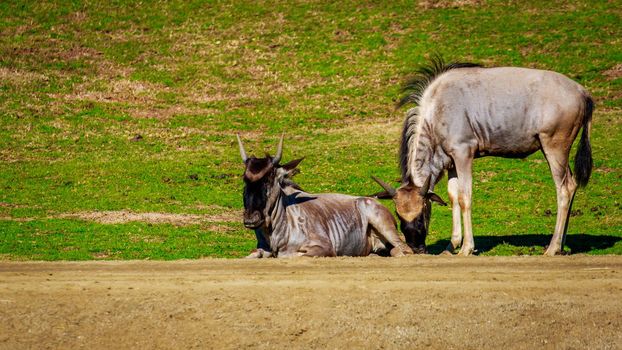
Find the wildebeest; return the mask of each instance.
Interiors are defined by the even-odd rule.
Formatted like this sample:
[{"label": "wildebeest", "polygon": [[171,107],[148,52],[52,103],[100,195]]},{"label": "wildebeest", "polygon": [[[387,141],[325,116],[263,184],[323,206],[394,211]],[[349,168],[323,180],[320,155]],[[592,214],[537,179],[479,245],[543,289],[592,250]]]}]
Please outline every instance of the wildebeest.
[{"label": "wildebeest", "polygon": [[[418,230],[418,240],[425,239],[429,217],[430,200],[443,201],[430,191],[440,179],[445,169],[448,173],[448,193],[452,207],[453,225],[451,241],[446,250],[452,252],[462,244],[459,255],[470,255],[475,249],[471,223],[472,163],[474,158],[489,156],[523,158],[541,149],[549,165],[557,192],[557,219],[554,233],[545,255],[562,254],[566,235],[570,210],[576,189],[587,185],[592,169],[590,136],[593,101],[589,94],[582,86],[561,74],[550,71],[512,67],[485,68],[473,63],[456,63],[447,65],[437,56],[404,87],[406,94],[398,104],[414,103],[418,106],[408,111],[403,127],[400,151],[402,185],[396,190],[380,181],[386,191],[383,195],[393,198],[400,219]],[[569,154],[572,144],[581,128],[583,129],[575,157],[573,178],[569,165]],[[464,226],[464,241],[461,230],[461,214]]]},{"label": "wildebeest", "polygon": [[[311,194],[303,191],[290,180],[302,158],[280,165],[283,137],[281,137],[275,157],[267,155],[263,158],[247,157],[243,144],[238,134],[239,151],[245,165],[244,180],[244,226],[251,229],[261,229],[270,246],[272,255],[276,257],[319,256],[364,256],[372,253],[382,253],[389,249],[392,257],[412,253],[406,244],[400,240],[395,221],[390,211],[372,198],[351,196],[340,194]],[[255,256],[263,257],[262,253]]]}]

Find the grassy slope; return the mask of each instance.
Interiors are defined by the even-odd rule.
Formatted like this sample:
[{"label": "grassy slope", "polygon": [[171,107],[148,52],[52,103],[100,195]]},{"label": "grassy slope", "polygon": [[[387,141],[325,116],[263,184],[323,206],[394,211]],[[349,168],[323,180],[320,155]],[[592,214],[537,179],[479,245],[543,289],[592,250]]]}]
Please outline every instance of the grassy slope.
[{"label": "grassy slope", "polygon": [[[0,255],[7,259],[178,258],[208,256],[240,257],[253,247],[253,234],[236,222],[210,222],[182,227],[165,224],[134,223],[109,225],[58,217],[62,214],[86,211],[121,210],[217,215],[241,209],[241,166],[233,132],[242,131],[249,152],[273,151],[279,133],[286,132],[285,159],[305,155],[298,181],[308,191],[365,194],[377,191],[369,176],[373,174],[392,180],[398,176],[396,154],[403,111],[392,111],[392,103],[399,95],[399,83],[435,50],[451,60],[475,61],[490,65],[514,65],[556,70],[584,84],[597,100],[592,139],[595,167],[591,183],[576,196],[567,242],[574,252],[622,254],[621,158],[622,58],[622,5],[619,1],[561,2],[522,2],[505,5],[492,1],[459,8],[391,2],[380,4],[304,2],[294,4],[230,2],[104,3],[57,2],[0,3]],[[541,253],[554,226],[555,193],[546,162],[539,153],[524,160],[482,159],[475,162],[474,213],[476,244],[486,254]],[[429,241],[434,252],[443,249],[451,228],[449,209],[436,207]],[[436,191],[446,198],[444,181]],[[144,138],[138,142],[130,140],[138,133]]]}]

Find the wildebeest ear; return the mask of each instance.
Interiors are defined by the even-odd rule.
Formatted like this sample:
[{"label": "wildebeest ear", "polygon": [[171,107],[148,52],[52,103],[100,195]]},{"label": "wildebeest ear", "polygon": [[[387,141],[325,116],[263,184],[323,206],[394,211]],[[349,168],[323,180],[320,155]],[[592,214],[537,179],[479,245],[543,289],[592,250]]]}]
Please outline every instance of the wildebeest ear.
[{"label": "wildebeest ear", "polygon": [[439,204],[443,206],[447,206],[447,203],[443,200],[438,195],[433,192],[428,192],[425,197],[430,200]]},{"label": "wildebeest ear", "polygon": [[376,193],[368,196],[368,197],[382,199],[392,199],[393,197],[393,195],[387,191],[383,191]]},{"label": "wildebeest ear", "polygon": [[283,168],[288,171],[292,170],[297,167],[300,162],[305,158],[303,157],[289,162],[281,166]]}]

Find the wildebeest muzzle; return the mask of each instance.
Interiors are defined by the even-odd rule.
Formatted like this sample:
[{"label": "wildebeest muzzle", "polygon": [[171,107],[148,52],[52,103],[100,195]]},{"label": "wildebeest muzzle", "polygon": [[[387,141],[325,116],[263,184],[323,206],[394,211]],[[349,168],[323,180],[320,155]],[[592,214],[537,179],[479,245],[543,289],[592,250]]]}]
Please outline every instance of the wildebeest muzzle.
[{"label": "wildebeest muzzle", "polygon": [[244,225],[246,228],[253,229],[258,228],[263,225],[263,224],[265,220],[263,216],[260,211],[248,211],[244,210],[243,221]]},{"label": "wildebeest muzzle", "polygon": [[406,241],[415,254],[423,254],[427,253],[427,250],[425,242],[427,234],[427,228],[425,224],[424,216],[420,214],[420,216],[412,221],[400,220],[400,229],[403,233]]}]

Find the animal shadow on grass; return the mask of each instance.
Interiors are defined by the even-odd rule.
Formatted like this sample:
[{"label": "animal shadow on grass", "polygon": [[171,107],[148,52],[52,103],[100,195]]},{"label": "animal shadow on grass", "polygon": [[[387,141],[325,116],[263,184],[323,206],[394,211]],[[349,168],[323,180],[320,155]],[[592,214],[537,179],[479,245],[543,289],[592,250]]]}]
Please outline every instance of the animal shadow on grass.
[{"label": "animal shadow on grass", "polygon": [[[515,235],[491,236],[474,236],[477,255],[491,250],[500,245],[506,244],[520,248],[528,248],[544,247],[548,245],[552,236],[549,234],[519,234]],[[573,254],[579,253],[583,253],[610,248],[614,246],[618,241],[622,240],[622,237],[602,235],[582,234],[571,234],[567,235],[564,248],[565,252]],[[430,254],[441,254],[449,243],[449,239],[442,239],[428,245],[428,250]],[[530,250],[528,252],[536,254],[536,249]]]}]

